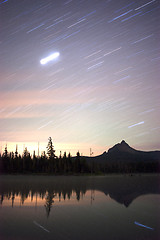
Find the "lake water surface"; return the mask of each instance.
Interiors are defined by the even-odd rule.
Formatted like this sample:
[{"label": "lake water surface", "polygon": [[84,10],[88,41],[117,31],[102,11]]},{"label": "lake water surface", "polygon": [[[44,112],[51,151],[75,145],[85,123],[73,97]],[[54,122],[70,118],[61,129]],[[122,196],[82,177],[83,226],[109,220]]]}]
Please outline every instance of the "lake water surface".
[{"label": "lake water surface", "polygon": [[155,175],[138,176],[91,176],[89,177],[83,176],[12,176],[0,176],[0,196],[1,200],[0,209],[0,240],[41,239],[45,240],[49,239],[64,240],[62,239],[89,240],[105,239],[112,240],[128,240],[132,239],[137,240],[149,240],[153,239],[156,240],[160,239],[160,177]]}]

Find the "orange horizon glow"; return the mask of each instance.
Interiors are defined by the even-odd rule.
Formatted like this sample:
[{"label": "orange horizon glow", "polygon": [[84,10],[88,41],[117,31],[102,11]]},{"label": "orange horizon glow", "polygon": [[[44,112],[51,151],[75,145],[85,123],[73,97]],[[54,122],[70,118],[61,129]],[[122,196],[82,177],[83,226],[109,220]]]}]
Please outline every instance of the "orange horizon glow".
[{"label": "orange horizon glow", "polygon": [[[55,151],[56,156],[59,156],[61,151],[62,156],[65,151],[68,155],[69,153],[73,156],[75,156],[78,151],[79,151],[82,156],[90,156],[90,148],[93,153],[92,156],[96,156],[101,154],[109,149],[109,145],[108,148],[104,146],[100,146],[95,144],[90,145],[89,143],[54,143],[53,141],[53,144]],[[41,155],[44,151],[47,152],[47,142],[11,142],[1,141],[0,144],[0,152],[2,155],[4,151],[6,146],[7,146],[8,153],[9,152],[15,152],[16,148],[17,145],[18,149],[18,154],[22,154],[23,153],[25,148],[29,151],[32,156],[35,150],[35,153],[38,157],[38,147],[39,149],[39,156],[41,156]]]},{"label": "orange horizon glow", "polygon": [[[92,152],[92,156],[97,156],[102,154],[109,149],[115,145],[103,145],[84,143],[76,143],[54,142],[53,140],[53,144],[55,151],[56,156],[59,157],[61,152],[62,156],[63,156],[64,152],[66,152],[67,156],[70,152],[71,156],[76,156],[76,155],[79,150],[80,155],[83,156],[91,156],[89,152]],[[7,146],[8,153],[9,152],[14,152],[15,154],[16,148],[17,145],[18,149],[18,154],[22,155],[24,151],[25,147],[30,153],[32,157],[35,151],[36,156],[38,156],[38,147],[39,149],[39,157],[45,151],[46,154],[47,152],[47,141],[45,142],[28,142],[30,141],[24,142],[14,142],[0,141],[0,151],[1,155],[3,154],[6,146]],[[156,149],[148,144],[143,145],[137,144],[139,145],[133,145],[128,142],[127,142],[129,145],[135,149],[142,151],[150,151],[159,150],[159,148]],[[119,142],[115,143],[116,144]]]}]

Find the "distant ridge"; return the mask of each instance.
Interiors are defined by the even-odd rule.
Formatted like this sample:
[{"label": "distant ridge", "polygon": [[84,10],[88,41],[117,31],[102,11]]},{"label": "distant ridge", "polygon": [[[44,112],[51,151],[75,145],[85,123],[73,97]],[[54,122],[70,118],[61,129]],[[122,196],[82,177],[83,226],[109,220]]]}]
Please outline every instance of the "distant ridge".
[{"label": "distant ridge", "polygon": [[143,151],[137,150],[129,146],[125,141],[126,140],[122,140],[121,142],[116,144],[107,151],[109,152],[104,152],[104,153],[98,156],[92,157],[86,157],[87,162],[90,163],[94,162],[95,163],[109,166],[111,168],[113,167],[110,165],[119,164],[120,164],[124,166],[128,165],[137,164],[145,165],[146,164],[150,164],[150,167],[148,167],[149,169],[152,165],[152,163],[155,164],[155,162],[160,170],[160,151]]}]

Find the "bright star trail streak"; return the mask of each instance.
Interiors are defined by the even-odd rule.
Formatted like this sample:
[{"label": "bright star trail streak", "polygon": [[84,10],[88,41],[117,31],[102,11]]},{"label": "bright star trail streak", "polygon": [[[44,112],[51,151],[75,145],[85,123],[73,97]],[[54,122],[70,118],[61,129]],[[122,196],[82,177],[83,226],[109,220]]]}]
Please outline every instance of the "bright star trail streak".
[{"label": "bright star trail streak", "polygon": [[135,221],[134,223],[139,226],[152,230],[154,230],[154,228],[149,227],[140,223]]},{"label": "bright star trail streak", "polygon": [[109,21],[108,22],[110,23],[125,15],[131,12],[132,11],[134,10],[130,10],[120,15]]},{"label": "bright star trail streak", "polygon": [[152,3],[153,2],[157,1],[155,0],[153,0],[149,2],[135,9],[136,10],[138,10]]},{"label": "bright star trail streak", "polygon": [[47,57],[40,60],[40,62],[43,66],[44,65],[53,60],[59,57],[60,53],[58,52],[56,52],[52,54]]},{"label": "bright star trail streak", "polygon": [[144,121],[137,123],[128,127],[129,128],[131,128],[138,125],[144,124]]}]

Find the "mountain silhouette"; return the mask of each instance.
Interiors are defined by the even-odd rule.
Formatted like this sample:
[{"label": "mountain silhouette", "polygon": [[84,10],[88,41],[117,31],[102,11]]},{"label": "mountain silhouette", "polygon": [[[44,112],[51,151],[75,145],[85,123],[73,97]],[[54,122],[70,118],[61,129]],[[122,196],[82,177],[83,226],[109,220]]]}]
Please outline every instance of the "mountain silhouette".
[{"label": "mountain silhouette", "polygon": [[95,162],[104,164],[105,163],[111,163],[120,161],[123,162],[136,162],[134,161],[141,162],[145,162],[149,161],[151,162],[160,161],[160,151],[143,151],[137,150],[131,147],[123,140],[119,143],[115,145],[108,150],[108,152],[104,152],[104,153],[98,156],[92,157],[86,157],[87,161],[89,162],[93,161]]},{"label": "mountain silhouette", "polygon": [[69,154],[67,157],[65,152],[63,158],[62,156],[56,157],[53,153],[52,157],[42,153],[41,157],[33,155],[33,158],[27,150],[22,156],[12,153],[8,153],[7,148],[1,157],[0,154],[0,173],[5,173],[9,174],[14,173],[31,174],[35,173],[60,174],[68,174],[66,175],[74,174],[95,173],[93,174],[106,173],[129,173],[152,172],[156,173],[160,172],[160,151],[152,151],[148,152],[137,150],[131,147],[123,140],[109,149],[107,153],[106,150],[103,154],[96,156],[89,156],[91,157],[84,156],[80,156],[80,152],[77,152],[77,155],[73,157]]},{"label": "mountain silhouette", "polygon": [[136,150],[131,147],[123,140],[122,141],[122,142],[115,145],[107,151],[109,152],[107,153],[120,152],[133,153],[134,154],[138,151]]}]

